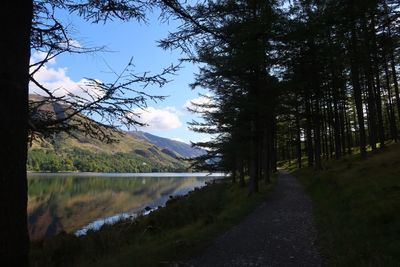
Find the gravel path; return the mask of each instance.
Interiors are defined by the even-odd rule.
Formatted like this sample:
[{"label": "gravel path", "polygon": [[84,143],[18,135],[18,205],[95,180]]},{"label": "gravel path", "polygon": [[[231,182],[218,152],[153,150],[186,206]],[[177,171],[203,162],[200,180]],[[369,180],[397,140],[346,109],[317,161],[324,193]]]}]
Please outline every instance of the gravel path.
[{"label": "gravel path", "polygon": [[251,214],[242,222],[215,240],[213,244],[207,249],[203,255],[190,261],[187,266],[198,267],[233,267],[238,266],[242,267],[251,266],[283,266],[310,267],[322,265],[320,256],[314,243],[316,235],[313,224],[312,207],[311,202],[298,181],[292,176],[285,172],[280,172],[280,176],[273,191],[268,194],[266,201]]}]

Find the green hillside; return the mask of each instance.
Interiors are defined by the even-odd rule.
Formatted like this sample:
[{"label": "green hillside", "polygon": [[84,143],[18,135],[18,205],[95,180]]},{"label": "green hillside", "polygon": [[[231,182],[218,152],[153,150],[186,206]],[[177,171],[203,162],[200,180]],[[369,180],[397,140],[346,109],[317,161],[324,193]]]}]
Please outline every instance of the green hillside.
[{"label": "green hillside", "polygon": [[174,171],[185,171],[187,168],[187,164],[178,158],[179,154],[164,149],[131,135],[124,135],[118,138],[119,142],[109,144],[78,134],[78,138],[74,138],[70,137],[65,134],[58,134],[49,139],[34,142],[32,146],[29,150],[27,167],[29,171],[48,171],[52,172],[63,171],[107,172],[151,172]]},{"label": "green hillside", "polygon": [[311,168],[304,168],[293,173],[300,178],[313,200],[318,232],[318,241],[325,259],[328,266],[399,266],[400,256],[400,144],[395,144],[387,147],[382,151],[370,152],[365,160],[360,159],[358,154],[336,161],[325,162],[323,170],[318,171]]}]

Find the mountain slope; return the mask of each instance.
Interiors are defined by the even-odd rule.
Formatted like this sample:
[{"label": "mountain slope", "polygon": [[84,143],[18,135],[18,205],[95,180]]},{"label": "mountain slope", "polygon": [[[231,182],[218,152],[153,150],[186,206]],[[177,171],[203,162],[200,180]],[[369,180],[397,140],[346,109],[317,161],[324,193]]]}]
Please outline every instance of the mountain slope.
[{"label": "mountain slope", "polygon": [[[29,149],[28,166],[28,170],[33,171],[80,171],[103,172],[148,172],[171,171],[185,171],[188,164],[179,158],[181,150],[175,150],[171,147],[168,149],[156,145],[142,138],[139,138],[134,135],[126,134],[118,138],[120,142],[107,144],[93,138],[87,137],[82,134],[77,134],[77,138],[70,137],[65,134],[59,134],[48,139],[34,142],[33,146]],[[161,138],[167,140],[166,138]]]},{"label": "mountain slope", "polygon": [[198,156],[202,155],[206,152],[205,151],[200,149],[194,148],[191,145],[178,141],[153,135],[152,134],[141,131],[133,131],[129,132],[130,135],[135,136],[143,140],[145,140],[157,146],[179,154],[181,156],[185,158],[189,158]]},{"label": "mountain slope", "polygon": [[[126,172],[146,172],[169,171],[182,171],[186,170],[188,163],[179,158],[186,157],[191,157],[199,155],[203,152],[197,149],[193,149],[190,145],[180,142],[142,132],[135,134],[131,132],[126,132],[120,136],[117,136],[118,142],[111,143],[105,143],[93,138],[87,136],[81,132],[74,130],[73,134],[75,139],[64,133],[47,133],[48,138],[35,141],[29,150],[28,165],[28,170],[33,171],[73,171]],[[57,103],[47,103],[39,107],[33,115],[40,117],[42,112],[44,114],[64,118],[69,109],[62,105]],[[36,95],[30,95],[30,101],[41,101],[43,97]],[[101,126],[92,128],[97,132],[103,132],[108,133],[108,130]],[[86,122],[87,117],[81,115],[75,118],[76,122]],[[105,131],[97,131],[98,127]],[[67,123],[74,123],[69,121]]]}]

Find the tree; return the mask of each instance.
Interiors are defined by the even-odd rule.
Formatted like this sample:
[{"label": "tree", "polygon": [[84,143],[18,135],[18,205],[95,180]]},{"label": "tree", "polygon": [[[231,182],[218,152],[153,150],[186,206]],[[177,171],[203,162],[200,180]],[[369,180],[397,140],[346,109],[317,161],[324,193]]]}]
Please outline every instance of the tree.
[{"label": "tree", "polygon": [[[179,48],[187,55],[188,60],[205,64],[200,70],[193,85],[207,88],[212,92],[213,110],[201,112],[204,122],[192,122],[192,128],[197,131],[215,134],[215,138],[209,142],[194,143],[194,145],[208,149],[208,154],[197,159],[198,166],[204,167],[204,160],[208,158],[210,167],[221,168],[231,171],[234,176],[238,170],[241,178],[245,168],[250,176],[250,192],[258,192],[258,182],[262,179],[268,182],[273,158],[273,146],[274,134],[273,127],[275,109],[274,104],[277,81],[269,73],[274,61],[269,55],[275,48],[274,31],[273,25],[277,22],[276,1],[210,1],[206,3],[200,3],[182,10],[179,14],[186,22],[175,32],[161,42],[161,46],[165,48]],[[209,161],[214,157],[221,158],[215,161]]]},{"label": "tree", "polygon": [[[95,23],[104,22],[113,18],[124,20],[144,20],[146,12],[153,7],[167,4],[172,1],[124,1],[120,0],[75,2],[71,0],[60,1],[56,0],[36,0],[34,1],[7,1],[2,5],[3,11],[12,15],[8,16],[2,16],[3,30],[1,41],[1,47],[4,52],[0,69],[1,81],[1,100],[0,115],[3,119],[1,146],[2,167],[0,173],[0,200],[3,217],[0,221],[0,254],[1,262],[10,266],[28,266],[29,239],[27,229],[27,187],[26,166],[28,133],[33,134],[38,133],[43,134],[74,129],[86,130],[88,134],[93,134],[108,137],[110,132],[105,132],[103,128],[96,127],[90,119],[82,122],[82,118],[74,120],[79,114],[96,112],[107,117],[108,123],[118,119],[120,123],[132,124],[137,123],[133,115],[125,112],[133,105],[145,105],[145,99],[150,96],[129,87],[137,82],[162,84],[167,81],[162,75],[175,70],[174,66],[166,69],[162,74],[151,77],[130,75],[127,81],[123,81],[118,76],[115,82],[108,84],[100,83],[93,79],[88,82],[90,87],[95,87],[103,90],[101,95],[90,99],[83,99],[71,94],[64,96],[57,96],[39,84],[35,84],[47,93],[46,97],[31,103],[29,112],[28,105],[28,85],[30,80],[36,83],[31,74],[29,62],[31,45],[34,48],[45,48],[48,53],[43,62],[39,62],[35,67],[34,71],[41,67],[46,61],[60,53],[73,50],[63,27],[54,17],[52,12],[54,8],[64,8],[74,12]],[[40,112],[41,107],[50,104],[58,103],[65,109],[62,116],[53,116]],[[130,99],[124,98],[121,92],[125,90],[132,90],[140,94]],[[116,124],[111,124],[111,128],[115,129]]]},{"label": "tree", "polygon": [[26,0],[21,6],[21,2],[4,2],[3,9],[13,16],[2,16],[3,28],[1,47],[2,51],[7,51],[2,58],[0,69],[1,76],[0,80],[1,96],[0,115],[3,121],[2,125],[1,148],[2,167],[0,171],[0,207],[2,211],[2,218],[0,222],[0,254],[1,262],[10,266],[28,266],[28,251],[29,241],[27,227],[27,185],[26,174],[27,140],[29,66],[30,50],[30,33],[32,17],[32,2]]}]

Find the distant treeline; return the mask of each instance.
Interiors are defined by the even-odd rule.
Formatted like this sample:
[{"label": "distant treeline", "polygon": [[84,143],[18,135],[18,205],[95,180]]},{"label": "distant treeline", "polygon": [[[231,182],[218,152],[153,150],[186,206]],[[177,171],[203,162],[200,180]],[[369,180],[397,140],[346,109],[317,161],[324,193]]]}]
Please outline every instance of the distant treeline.
[{"label": "distant treeline", "polygon": [[184,163],[178,164],[163,165],[152,162],[148,159],[140,157],[134,154],[118,152],[114,154],[102,153],[97,153],[77,148],[74,148],[70,150],[58,151],[36,148],[29,151],[28,156],[27,167],[28,171],[39,171],[48,172],[71,171],[94,172],[155,172],[186,171],[187,169]]}]

